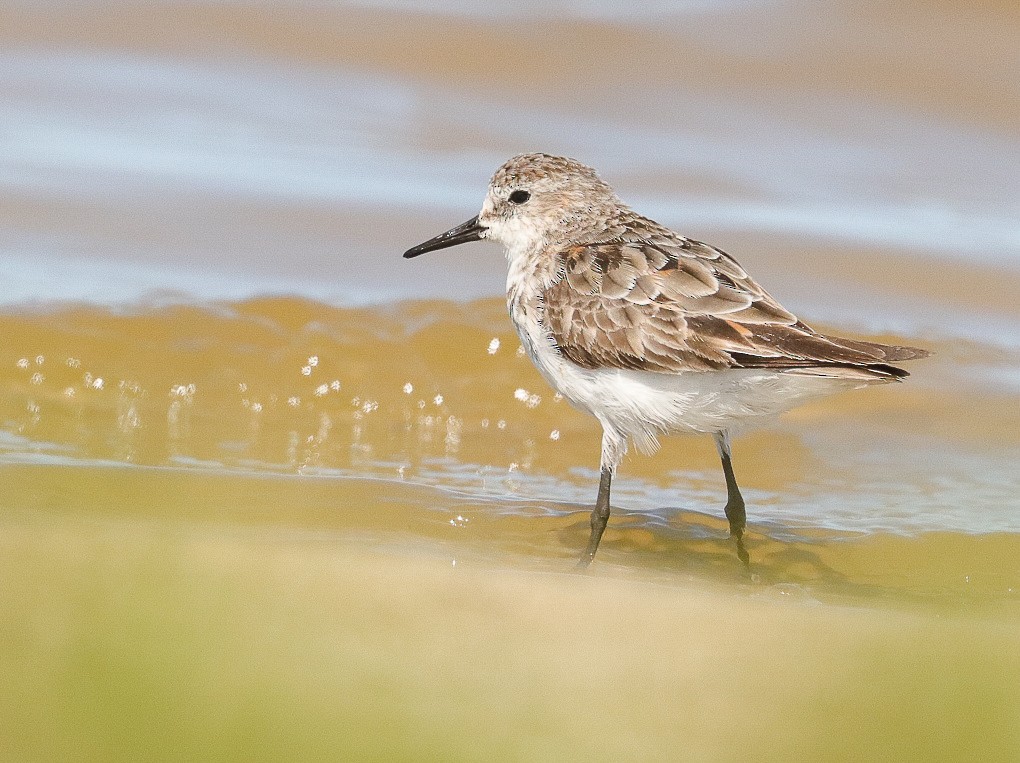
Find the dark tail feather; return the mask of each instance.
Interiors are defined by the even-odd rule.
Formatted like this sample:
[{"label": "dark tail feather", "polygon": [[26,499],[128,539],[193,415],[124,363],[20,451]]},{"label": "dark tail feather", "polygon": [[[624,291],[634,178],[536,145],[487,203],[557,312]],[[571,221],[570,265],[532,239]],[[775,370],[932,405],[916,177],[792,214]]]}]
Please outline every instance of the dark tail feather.
[{"label": "dark tail feather", "polygon": [[[910,376],[908,372],[898,367],[885,364],[877,364],[866,366],[867,370],[878,375],[886,376],[897,379],[901,379]],[[897,349],[913,349],[911,348],[894,348]],[[914,357],[925,357],[923,356],[911,356]]]},{"label": "dark tail feather", "polygon": [[908,372],[898,367],[885,364],[871,364],[865,365],[831,363],[827,364],[817,364],[806,366],[788,367],[776,369],[785,374],[789,374],[815,377],[819,376],[867,382],[885,382],[898,381],[908,376]]}]

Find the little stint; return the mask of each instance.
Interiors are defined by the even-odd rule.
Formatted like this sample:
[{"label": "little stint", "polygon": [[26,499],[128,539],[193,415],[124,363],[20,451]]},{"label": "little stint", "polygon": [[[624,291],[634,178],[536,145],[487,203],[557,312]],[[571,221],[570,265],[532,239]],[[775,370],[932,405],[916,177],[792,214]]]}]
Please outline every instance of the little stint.
[{"label": "little stint", "polygon": [[405,252],[405,258],[483,238],[502,243],[508,260],[507,297],[511,320],[526,351],[544,378],[571,404],[597,418],[602,427],[601,475],[588,544],[579,563],[586,567],[594,557],[609,518],[611,481],[631,441],[642,453],[656,450],[659,434],[711,433],[720,454],[728,495],[724,511],[742,563],[749,564],[744,542],[745,506],[732,469],[729,430],[831,393],[903,379],[908,373],[890,363],[926,357],[926,350],[827,336],[813,330],[771,297],[726,252],[683,236],[627,207],[593,169],[569,158],[536,153],[513,157],[495,172],[478,216]]}]

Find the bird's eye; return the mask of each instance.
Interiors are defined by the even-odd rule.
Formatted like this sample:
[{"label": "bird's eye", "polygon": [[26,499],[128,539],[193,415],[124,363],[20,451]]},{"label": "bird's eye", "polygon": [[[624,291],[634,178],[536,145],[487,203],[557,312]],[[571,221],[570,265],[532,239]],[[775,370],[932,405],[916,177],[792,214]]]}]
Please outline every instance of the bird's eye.
[{"label": "bird's eye", "polygon": [[519,205],[527,202],[531,196],[530,192],[523,190],[515,190],[510,194],[508,198],[511,203]]}]

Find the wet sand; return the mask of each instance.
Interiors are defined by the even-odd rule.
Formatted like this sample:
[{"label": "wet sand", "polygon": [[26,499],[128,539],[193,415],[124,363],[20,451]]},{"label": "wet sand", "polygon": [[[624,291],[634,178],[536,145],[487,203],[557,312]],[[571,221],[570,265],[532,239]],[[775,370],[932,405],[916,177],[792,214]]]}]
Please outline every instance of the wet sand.
[{"label": "wet sand", "polygon": [[534,563],[503,556],[497,566],[469,553],[450,566],[450,544],[390,537],[222,523],[83,518],[64,526],[50,516],[3,528],[2,571],[50,594],[41,599],[8,586],[0,596],[5,612],[31,612],[33,620],[5,621],[4,755],[11,758],[206,758],[569,759],[738,758],[752,753],[760,759],[1010,759],[1016,751],[1017,659],[1015,626],[978,618],[932,618],[881,607],[865,609],[811,603],[793,591],[735,592],[725,586],[696,584],[680,576],[652,581],[604,567],[589,577],[532,568]]}]

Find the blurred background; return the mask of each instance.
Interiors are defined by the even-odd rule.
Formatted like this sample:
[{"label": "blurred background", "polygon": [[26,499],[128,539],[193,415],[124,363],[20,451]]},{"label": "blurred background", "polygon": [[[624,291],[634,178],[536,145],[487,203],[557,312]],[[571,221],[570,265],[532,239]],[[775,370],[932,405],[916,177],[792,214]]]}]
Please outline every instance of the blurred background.
[{"label": "blurred background", "polygon": [[[493,169],[514,153],[536,150],[572,155],[600,169],[632,204],[695,236],[727,246],[802,311],[856,321],[859,327],[983,331],[972,314],[954,318],[951,304],[937,315],[918,304],[928,284],[944,287],[936,266],[1015,269],[1020,253],[1017,129],[1020,85],[1015,2],[799,2],[788,0],[678,0],[627,4],[593,0],[504,4],[467,2],[25,2],[14,0],[3,5],[0,65],[3,301],[7,303],[61,299],[124,303],[160,290],[203,299],[287,293],[347,304],[421,297],[470,298],[501,293],[503,266],[497,251],[481,247],[447,254],[414,271],[395,258],[406,246],[476,212]],[[930,264],[883,320],[869,319],[833,271],[849,271],[879,298],[905,285],[881,264],[911,258]],[[824,261],[834,241],[874,254],[859,268],[851,254]]]},{"label": "blurred background", "polygon": [[[631,205],[685,233],[728,251],[800,317],[828,329],[930,346],[937,354],[904,389],[851,396],[794,414],[828,428],[777,426],[758,443],[788,438],[780,463],[747,461],[745,483],[772,505],[764,516],[835,528],[1018,530],[1016,457],[1020,376],[1020,50],[1016,44],[1020,10],[1013,2],[798,2],[790,0],[678,0],[647,3],[545,2],[508,6],[469,2],[15,2],[4,4],[0,40],[0,258],[8,344],[0,369],[10,391],[0,404],[11,458],[42,450],[139,464],[294,470],[323,468],[477,489],[491,485],[535,498],[588,501],[598,427],[557,402],[521,358],[502,311],[505,262],[497,247],[478,243],[407,263],[403,250],[477,213],[492,171],[514,153],[537,150],[570,155],[597,167]],[[631,459],[632,508],[675,506],[693,468],[713,496],[718,476],[710,446],[688,441],[657,460]],[[869,481],[850,503],[841,483]],[[833,421],[825,405],[855,411]]]},{"label": "blurred background", "polygon": [[[1016,626],[1020,605],[1020,9],[1015,0],[545,0],[541,2],[184,0],[146,2],[7,0],[0,5],[0,605],[1,759],[150,757],[155,739],[167,757],[387,756],[446,759],[563,756],[729,759],[750,748],[775,759],[823,759],[836,748],[904,759],[956,751],[1007,760],[1018,752]],[[509,156],[530,150],[567,154],[597,168],[628,204],[689,236],[723,247],[798,316],[823,330],[932,348],[905,383],[815,403],[735,441],[735,466],[749,504],[751,576],[737,566],[720,511],[726,491],[711,441],[671,439],[653,458],[629,457],[614,485],[614,516],[590,579],[562,575],[587,538],[587,515],[597,482],[599,428],[554,395],[519,352],[502,301],[506,264],[497,246],[476,243],[405,262],[403,250],[477,214],[491,173]],[[614,709],[620,734],[606,738],[596,707]]]}]

